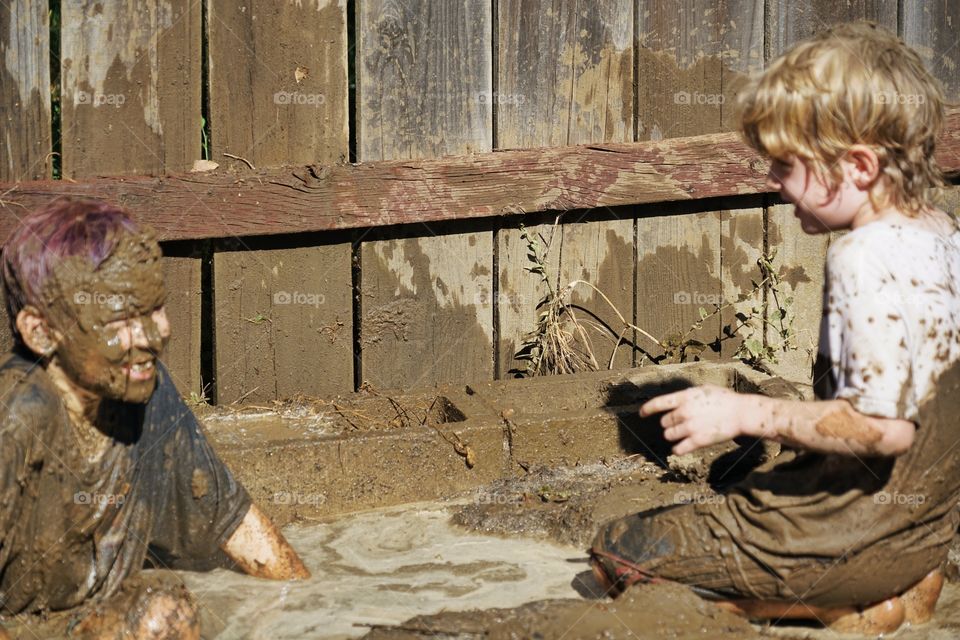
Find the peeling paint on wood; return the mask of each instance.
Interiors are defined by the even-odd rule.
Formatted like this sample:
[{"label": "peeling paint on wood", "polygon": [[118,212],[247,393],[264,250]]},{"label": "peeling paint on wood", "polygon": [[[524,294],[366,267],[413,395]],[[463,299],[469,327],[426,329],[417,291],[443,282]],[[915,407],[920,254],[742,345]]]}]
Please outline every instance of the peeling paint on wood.
[{"label": "peeling paint on wood", "polygon": [[[727,210],[721,211],[721,299],[715,302],[721,306],[732,305],[721,312],[721,359],[730,359],[748,334],[763,342],[765,330],[762,323],[762,312],[764,300],[764,290],[758,291],[756,296],[738,303],[739,297],[754,290],[755,284],[762,282],[762,275],[756,260],[762,255],[765,236],[764,211],[761,207],[731,211]],[[741,324],[736,315],[739,311],[749,316],[753,306],[761,309],[752,329],[738,329]],[[727,328],[736,333],[734,337],[727,337]],[[707,305],[706,310],[712,312],[715,307]]]}]

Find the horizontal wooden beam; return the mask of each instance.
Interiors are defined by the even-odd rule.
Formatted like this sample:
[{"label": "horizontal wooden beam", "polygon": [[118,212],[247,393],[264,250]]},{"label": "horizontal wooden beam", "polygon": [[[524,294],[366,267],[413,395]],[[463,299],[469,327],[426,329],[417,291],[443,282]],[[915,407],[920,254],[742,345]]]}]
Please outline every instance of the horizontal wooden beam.
[{"label": "horizontal wooden beam", "polygon": [[[390,161],[351,165],[297,167],[232,173],[224,170],[157,177],[113,177],[74,181],[42,181],[0,185],[0,239],[5,239],[25,212],[59,195],[98,197],[125,206],[141,221],[153,226],[164,240],[249,236],[369,227],[420,222],[476,218],[542,211],[557,211],[688,200],[764,192],[767,163],[730,132],[652,142],[590,145],[506,151],[414,161]],[[960,172],[960,112],[951,111],[936,155],[941,165],[950,175]]]}]

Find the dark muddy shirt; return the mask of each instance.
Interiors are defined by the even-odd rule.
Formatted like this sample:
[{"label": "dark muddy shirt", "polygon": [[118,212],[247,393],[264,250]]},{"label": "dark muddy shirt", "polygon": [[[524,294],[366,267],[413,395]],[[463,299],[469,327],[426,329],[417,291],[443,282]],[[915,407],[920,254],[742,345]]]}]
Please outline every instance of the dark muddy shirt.
[{"label": "dark muddy shirt", "polygon": [[161,567],[208,568],[221,556],[220,546],[238,526],[251,505],[248,495],[210,448],[192,412],[182,401],[167,372],[158,362],[157,387],[147,404],[137,405],[104,400],[100,408],[104,424],[110,424],[114,441],[100,459],[93,463],[82,456],[65,408],[44,369],[12,353],[0,363],[0,608],[4,613],[71,608],[93,596],[106,597],[116,592],[121,582],[148,562]]},{"label": "dark muddy shirt", "polygon": [[[730,491],[722,505],[698,508],[718,538],[731,541],[722,554],[739,591],[759,597],[795,597],[788,589],[779,594],[753,593],[749,579],[741,573],[743,553],[788,584],[791,573],[813,561],[833,567],[870,548],[883,549],[884,563],[901,563],[892,573],[902,572],[907,586],[943,561],[958,524],[956,504],[960,491],[960,294],[955,287],[960,280],[960,233],[941,233],[877,221],[851,232],[832,244],[828,256],[819,362],[824,365],[816,381],[819,398],[844,398],[865,415],[913,420],[918,428],[910,450],[896,459],[807,452],[787,453],[771,470],[755,472]],[[819,581],[815,589],[851,593],[857,581],[835,584],[829,579]]]}]

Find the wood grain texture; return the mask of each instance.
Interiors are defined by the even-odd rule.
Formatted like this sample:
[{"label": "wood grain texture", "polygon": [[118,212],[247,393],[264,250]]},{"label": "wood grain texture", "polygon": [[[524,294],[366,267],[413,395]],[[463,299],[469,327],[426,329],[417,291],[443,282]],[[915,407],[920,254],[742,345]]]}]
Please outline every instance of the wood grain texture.
[{"label": "wood grain texture", "polygon": [[[731,359],[744,339],[752,338],[762,343],[764,339],[763,308],[765,296],[765,287],[756,288],[762,283],[763,277],[757,263],[763,252],[766,229],[763,207],[721,211],[721,299],[704,308],[711,313],[718,303],[722,308],[720,315],[721,330],[720,355],[722,359]],[[753,307],[761,310],[748,326],[743,326],[742,318],[736,317],[739,312],[751,318]],[[750,294],[756,292],[740,302],[740,297]]]},{"label": "wood grain texture", "polygon": [[188,397],[193,393],[201,396],[203,383],[200,378],[201,324],[199,312],[201,301],[201,266],[199,257],[173,257],[165,256],[162,263],[167,294],[166,311],[171,323],[171,339],[162,357],[178,390],[183,396]]},{"label": "wood grain texture", "polygon": [[48,155],[52,150],[48,9],[45,3],[28,0],[10,0],[0,4],[0,182],[41,179],[51,176]]},{"label": "wood grain texture", "polygon": [[[348,156],[346,3],[323,0],[239,3],[217,0],[210,4],[209,28],[212,159],[237,171],[247,167],[222,154],[238,155],[260,167],[320,162],[343,162]],[[299,393],[316,396],[330,396],[353,389],[352,318],[350,244],[252,250],[240,240],[233,249],[214,253],[215,309],[215,370],[219,403],[241,400],[260,402],[286,398]]]},{"label": "wood grain texture", "polygon": [[[766,22],[766,38],[771,57],[775,58],[796,42],[823,31],[838,23],[859,20],[870,20],[879,24],[896,33],[898,25],[898,0],[845,0],[841,2],[834,0],[804,0],[800,2],[789,0],[768,0],[768,8]],[[914,3],[905,1],[904,6]]]},{"label": "wood grain texture", "polygon": [[[747,74],[761,69],[763,58],[763,0],[684,0],[679,3],[639,0],[637,7],[639,65],[647,71],[638,78],[638,139],[658,140],[671,137],[712,134],[735,127],[732,116],[737,93]],[[703,313],[710,314],[749,284],[751,267],[763,245],[762,212],[749,210],[690,215],[678,220],[671,217],[640,218],[637,222],[637,325],[670,343],[690,338],[712,346],[701,350],[701,358],[729,357],[736,349],[736,340],[719,341],[722,327],[734,320],[735,307],[710,317],[699,330],[691,330]],[[660,282],[666,290],[658,291],[652,283]]]},{"label": "wood grain texture", "polygon": [[551,0],[505,0],[499,3],[498,46],[498,91],[490,100],[498,106],[497,139],[499,148],[526,148],[612,141],[625,142],[633,140],[633,0],[601,0],[592,2]]},{"label": "wood grain texture", "polygon": [[[486,151],[492,148],[492,112],[490,104],[492,56],[491,4],[484,0],[469,0],[460,3],[371,0],[358,4],[357,113],[358,153],[360,161],[425,158]],[[396,388],[485,379],[493,376],[492,309],[488,294],[492,291],[492,232],[442,233],[426,224],[402,238],[364,241],[361,248],[362,377],[375,386]],[[420,181],[406,185],[431,201],[441,196],[430,184]],[[361,197],[369,202],[370,192]]]},{"label": "wood grain texture", "polygon": [[960,48],[958,48],[958,27],[960,27],[960,3],[942,0],[937,2],[902,2],[903,11],[901,29],[903,40],[918,51],[932,73],[942,83],[947,99],[953,101],[960,101],[960,77],[958,77],[958,65],[960,65]]},{"label": "wood grain texture", "polygon": [[[554,0],[510,0],[499,4],[498,48],[497,139],[500,148],[540,147],[584,143],[627,142],[633,140],[633,0],[604,0],[600,2],[562,2]],[[559,227],[547,223],[530,227],[529,233],[556,237],[549,253],[551,277],[563,286],[579,278],[601,289],[626,319],[631,319],[633,303],[633,220],[598,220],[574,225],[586,212],[570,212]],[[527,333],[535,327],[538,301],[547,293],[538,276],[527,271],[531,264],[519,229],[515,226],[499,230],[499,377],[522,364],[513,358]],[[568,301],[578,306],[577,317],[588,329],[594,354],[601,368],[608,367],[615,348],[614,366],[631,366],[632,357],[629,346],[616,347],[622,324],[612,307],[585,285],[578,285]],[[633,338],[631,330],[624,337],[629,342]]]},{"label": "wood grain texture", "polygon": [[348,244],[270,250],[217,251],[214,255],[215,327],[216,338],[215,364],[218,405],[240,401],[261,402],[303,394],[315,397],[329,397],[353,390],[350,249]]},{"label": "wood grain texture", "polygon": [[637,0],[639,77],[638,82],[638,140],[652,140],[717,132],[734,129],[733,117],[736,94],[746,74],[761,69],[763,62],[763,0],[683,0],[679,2],[663,2],[659,0]]},{"label": "wood grain texture", "polygon": [[304,2],[279,2],[264,0],[241,3],[230,0],[213,0],[209,5],[210,103],[212,134],[211,159],[221,164],[231,164],[239,161],[225,157],[223,153],[241,156],[257,166],[274,166],[347,161],[348,150],[346,0],[308,0]]},{"label": "wood grain texture", "polygon": [[200,4],[189,0],[119,0],[111,3],[98,0],[72,0],[62,4],[61,58],[62,62],[62,136],[64,177],[76,178],[99,175],[146,174],[187,171],[200,156],[200,67],[201,27]]},{"label": "wood grain texture", "polygon": [[[779,300],[768,294],[769,320],[776,325],[777,305],[783,307],[791,321],[797,348],[778,355],[779,362],[771,365],[772,369],[781,376],[794,380],[810,381],[819,338],[826,253],[830,240],[830,235],[809,235],[803,232],[793,214],[794,205],[779,205],[768,208],[768,242],[771,249],[776,249],[776,257],[773,263],[781,279]],[[774,345],[779,344],[779,338],[775,334],[775,326],[768,330],[768,343]],[[787,305],[788,298],[793,300]]]},{"label": "wood grain texture", "polygon": [[[713,316],[698,330],[692,328],[700,319],[699,308],[722,298],[720,239],[721,231],[721,212],[639,218],[639,234],[637,240],[637,326],[651,334],[663,343],[695,340],[705,345],[713,344],[720,335],[720,316]],[[699,359],[717,359],[720,355],[709,348],[693,348],[686,353],[686,360],[693,360],[699,351]],[[662,356],[664,351],[648,340],[639,337],[638,344],[653,357]]]}]

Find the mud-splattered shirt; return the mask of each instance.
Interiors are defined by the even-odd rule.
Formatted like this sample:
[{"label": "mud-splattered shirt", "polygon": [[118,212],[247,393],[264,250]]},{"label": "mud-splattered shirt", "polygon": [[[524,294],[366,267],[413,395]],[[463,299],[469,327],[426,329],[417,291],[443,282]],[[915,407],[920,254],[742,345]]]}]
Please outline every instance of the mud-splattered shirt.
[{"label": "mud-splattered shirt", "polygon": [[[737,592],[756,598],[801,598],[817,604],[867,602],[911,585],[944,560],[958,525],[956,505],[960,492],[960,297],[956,288],[960,280],[960,234],[876,220],[836,240],[828,252],[821,338],[821,366],[816,387],[820,399],[844,398],[865,415],[913,420],[918,427],[912,447],[896,458],[798,452],[785,453],[768,469],[758,470],[730,489],[721,505],[694,506],[721,544],[721,554]],[[745,568],[758,566],[776,579],[759,584]],[[872,565],[871,572],[845,572],[844,568]]]},{"label": "mud-splattered shirt", "polygon": [[107,450],[95,463],[82,456],[63,403],[44,369],[12,353],[0,365],[0,605],[4,614],[75,607],[91,597],[107,597],[115,593],[124,579],[147,564],[179,568],[209,568],[221,558],[220,545],[234,532],[249,508],[251,499],[209,447],[190,409],[182,401],[167,372],[159,363],[156,389],[147,404],[127,404],[104,399],[99,414],[115,438]]}]

